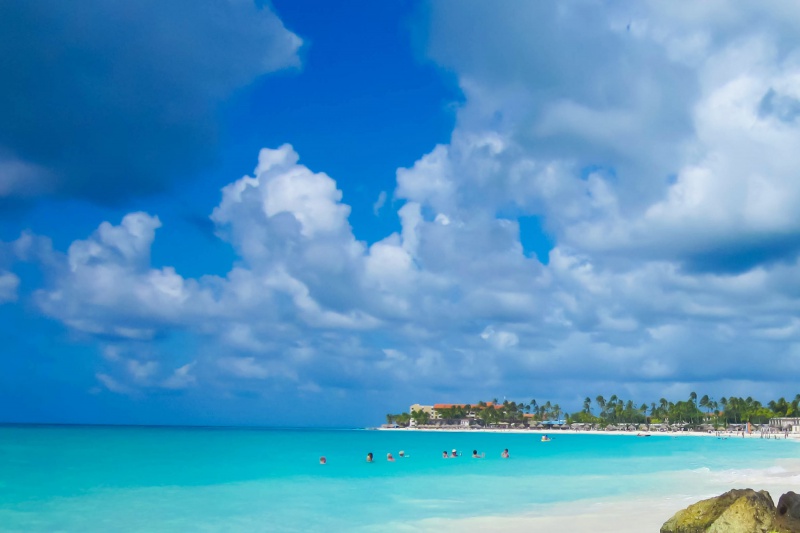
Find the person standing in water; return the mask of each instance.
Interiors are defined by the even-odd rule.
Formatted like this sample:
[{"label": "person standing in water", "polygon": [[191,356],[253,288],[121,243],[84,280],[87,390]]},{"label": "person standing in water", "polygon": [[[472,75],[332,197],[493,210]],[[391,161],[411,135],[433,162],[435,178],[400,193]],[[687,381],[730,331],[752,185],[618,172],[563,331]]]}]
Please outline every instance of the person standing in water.
[{"label": "person standing in water", "polygon": [[321,465],[325,465],[326,463],[326,457],[322,456],[319,461]]},{"label": "person standing in water", "polygon": [[391,453],[387,453],[387,461],[392,462],[396,461],[395,460],[392,455]]},{"label": "person standing in water", "polygon": [[485,457],[485,453],[478,454],[478,452],[477,450],[473,450],[472,455],[473,458],[483,458]]},{"label": "person standing in water", "polygon": [[373,453],[371,452],[367,453],[366,462],[371,463],[373,462]]},{"label": "person standing in water", "polygon": [[504,450],[501,454],[501,458],[509,458],[509,453],[508,449],[504,449]]}]

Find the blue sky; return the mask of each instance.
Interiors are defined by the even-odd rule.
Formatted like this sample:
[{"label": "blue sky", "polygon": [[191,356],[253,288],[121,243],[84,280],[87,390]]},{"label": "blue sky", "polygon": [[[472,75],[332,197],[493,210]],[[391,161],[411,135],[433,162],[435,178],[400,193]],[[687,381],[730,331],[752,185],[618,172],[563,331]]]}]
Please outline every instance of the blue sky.
[{"label": "blue sky", "polygon": [[0,92],[0,420],[12,422],[364,425],[418,402],[546,398],[577,410],[585,396],[616,394],[637,401],[685,398],[690,392],[770,398],[797,394],[792,376],[800,367],[800,218],[796,216],[800,94],[800,10],[779,2],[753,6],[590,2],[553,4],[456,2],[171,2],[85,2],[76,10],[53,1],[0,7],[0,52],[6,61]]}]

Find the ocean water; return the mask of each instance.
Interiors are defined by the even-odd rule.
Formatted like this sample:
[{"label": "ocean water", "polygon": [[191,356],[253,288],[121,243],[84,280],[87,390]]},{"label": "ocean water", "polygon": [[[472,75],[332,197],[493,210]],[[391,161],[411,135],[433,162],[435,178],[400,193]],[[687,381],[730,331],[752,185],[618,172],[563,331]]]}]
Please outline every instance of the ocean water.
[{"label": "ocean water", "polygon": [[[541,443],[539,434],[388,431],[110,427],[34,427],[0,426],[0,531],[118,531],[382,531],[395,529],[398,524],[423,524],[430,519],[459,519],[547,512],[549,506],[571,502],[675,498],[714,494],[732,488],[778,481],[798,486],[800,470],[791,460],[800,456],[800,443],[791,440],[727,439],[657,436],[646,438],[555,433],[551,442]],[[457,448],[464,457],[442,460],[442,451]],[[486,459],[471,459],[473,448],[486,453]],[[376,456],[371,465],[364,459],[368,451]],[[509,460],[499,457],[505,447],[511,452]],[[393,464],[385,460],[389,451],[398,459]],[[329,460],[325,466],[318,464],[322,454]],[[408,458],[396,456],[403,449]]]}]

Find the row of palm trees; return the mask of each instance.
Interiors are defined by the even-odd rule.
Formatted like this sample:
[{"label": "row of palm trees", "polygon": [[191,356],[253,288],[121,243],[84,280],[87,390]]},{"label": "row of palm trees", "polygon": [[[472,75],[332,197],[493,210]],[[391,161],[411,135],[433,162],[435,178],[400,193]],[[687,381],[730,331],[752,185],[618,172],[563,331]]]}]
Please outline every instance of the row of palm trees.
[{"label": "row of palm trees", "polygon": [[595,400],[598,411],[596,417],[592,408],[590,398],[585,398],[582,411],[571,416],[578,421],[616,423],[648,423],[661,422],[695,424],[705,422],[723,425],[746,423],[766,423],[770,418],[800,416],[800,393],[791,401],[781,398],[769,402],[766,406],[751,397],[723,397],[718,400],[705,395],[698,400],[698,395],[692,391],[687,400],[672,402],[662,397],[658,402],[643,403],[637,407],[630,399],[626,402],[614,395],[607,400],[602,396],[597,396]]},{"label": "row of palm trees", "polygon": [[[465,419],[471,411],[485,425],[523,422],[525,414],[532,414],[532,419],[538,421],[556,421],[564,418],[569,423],[579,422],[603,425],[614,424],[670,423],[697,425],[705,422],[717,425],[741,424],[747,422],[763,424],[773,417],[800,417],[800,393],[790,401],[782,397],[777,400],[770,401],[765,405],[751,397],[722,397],[718,400],[705,395],[700,398],[692,391],[687,399],[674,402],[661,398],[656,402],[636,404],[631,400],[625,400],[614,394],[607,399],[601,395],[596,397],[593,406],[591,397],[584,398],[582,410],[571,414],[564,411],[558,404],[547,401],[541,404],[534,399],[527,403],[504,400],[501,404],[496,398],[491,402],[481,401],[474,405],[457,405],[437,410],[443,421]],[[411,413],[386,414],[387,423],[408,426],[412,420],[419,425],[430,423],[430,414],[424,411],[416,411]]]}]

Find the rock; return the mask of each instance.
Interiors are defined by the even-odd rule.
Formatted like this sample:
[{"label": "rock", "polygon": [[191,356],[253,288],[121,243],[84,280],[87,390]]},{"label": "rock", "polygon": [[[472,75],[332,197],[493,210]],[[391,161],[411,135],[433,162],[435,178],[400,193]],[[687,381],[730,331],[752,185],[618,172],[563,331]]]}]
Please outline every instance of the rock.
[{"label": "rock", "polygon": [[775,513],[775,507],[772,499],[768,492],[764,491],[757,492],[751,489],[734,489],[719,496],[698,502],[677,513],[662,526],[660,533],[768,533],[773,531],[773,524]]},{"label": "rock", "polygon": [[774,524],[774,530],[779,533],[800,533],[800,495],[790,491],[781,496],[776,507],[776,512]]}]

